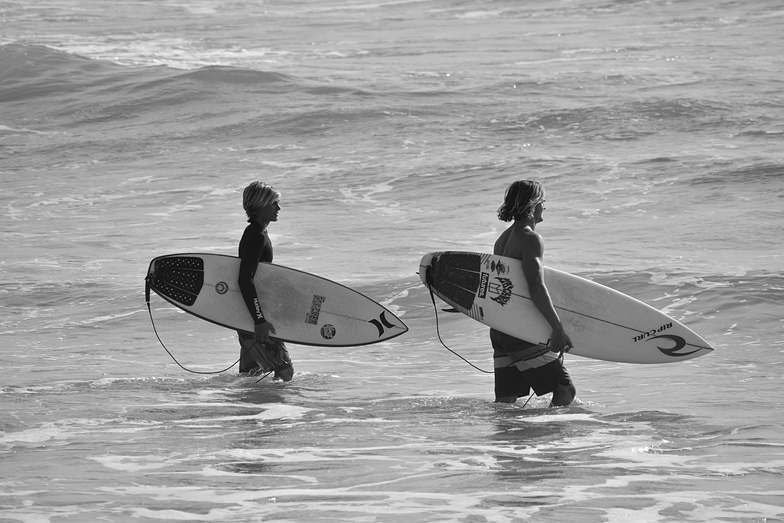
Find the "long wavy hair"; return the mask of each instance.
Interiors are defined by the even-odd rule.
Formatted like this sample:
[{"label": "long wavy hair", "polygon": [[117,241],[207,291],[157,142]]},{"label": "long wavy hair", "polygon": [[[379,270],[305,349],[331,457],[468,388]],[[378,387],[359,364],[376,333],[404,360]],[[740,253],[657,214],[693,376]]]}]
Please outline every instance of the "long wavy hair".
[{"label": "long wavy hair", "polygon": [[536,205],[544,201],[544,190],[540,182],[529,180],[520,180],[512,183],[506,191],[504,201],[498,210],[498,218],[502,221],[508,222],[514,220],[520,220],[529,219],[533,217]]}]

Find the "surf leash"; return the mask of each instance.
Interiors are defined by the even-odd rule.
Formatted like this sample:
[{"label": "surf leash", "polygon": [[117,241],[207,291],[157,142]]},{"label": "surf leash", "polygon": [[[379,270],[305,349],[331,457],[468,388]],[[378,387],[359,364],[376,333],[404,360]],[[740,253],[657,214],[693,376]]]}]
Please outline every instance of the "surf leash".
[{"label": "surf leash", "polygon": [[[442,338],[440,333],[438,313],[438,308],[436,304],[435,299],[430,280],[429,267],[425,278],[434,309],[436,324],[436,330],[438,338],[442,346],[450,352],[458,357],[475,369],[483,373],[492,374],[494,371],[488,371],[477,366],[455,351],[446,345]],[[525,408],[534,396],[535,392],[531,392],[522,407]],[[563,364],[565,358],[564,350],[561,350],[557,359]],[[457,309],[451,308],[449,309],[444,309],[444,312],[459,312]],[[551,340],[547,340],[547,345],[549,346]]]},{"label": "surf leash", "polygon": [[[164,344],[159,335],[157,330],[151,310],[150,301],[150,286],[149,275],[145,279],[145,299],[149,315],[154,333],[160,344],[178,366],[185,371],[196,374],[207,375],[220,374],[229,370],[239,363],[239,359],[224,369],[216,371],[199,371],[187,368],[180,363]],[[266,377],[270,373],[267,373],[260,378],[257,383]]]},{"label": "surf leash", "polygon": [[437,335],[439,341],[443,347],[456,356],[475,369],[483,373],[489,374],[493,374],[495,371],[489,371],[481,368],[476,365],[448,346],[444,342],[440,333],[438,310],[430,281],[430,269],[428,266],[425,278],[428,285],[427,285],[434,308],[435,318],[435,323]]},{"label": "surf leash", "polygon": [[255,382],[257,383],[261,382],[264,379],[270,375],[274,371],[269,371],[265,373]]}]

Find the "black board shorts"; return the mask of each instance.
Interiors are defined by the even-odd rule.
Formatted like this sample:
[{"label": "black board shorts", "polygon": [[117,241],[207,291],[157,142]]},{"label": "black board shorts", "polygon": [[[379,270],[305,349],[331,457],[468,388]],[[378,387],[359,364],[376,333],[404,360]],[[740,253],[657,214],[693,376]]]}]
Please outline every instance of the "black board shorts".
[{"label": "black board shorts", "polygon": [[529,395],[531,388],[539,396],[553,392],[560,385],[571,385],[571,379],[565,367],[560,360],[555,360],[543,366],[523,371],[514,366],[495,368],[495,398],[524,397]]},{"label": "black board shorts", "polygon": [[[561,359],[541,345],[536,345],[491,329],[491,340],[494,350],[494,359],[495,393],[496,399],[529,396],[531,389],[539,396],[553,392],[560,385],[573,385],[570,377]],[[547,362],[538,366],[534,366],[538,360]]]}]

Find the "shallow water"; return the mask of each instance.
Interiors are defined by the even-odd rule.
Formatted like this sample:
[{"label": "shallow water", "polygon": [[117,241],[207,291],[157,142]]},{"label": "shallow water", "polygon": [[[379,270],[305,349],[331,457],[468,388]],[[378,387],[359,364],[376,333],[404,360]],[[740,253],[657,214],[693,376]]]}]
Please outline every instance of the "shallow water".
[{"label": "shallow water", "polygon": [[[206,1],[106,5],[98,2],[5,3],[0,48],[0,238],[0,367],[0,520],[7,521],[179,520],[472,521],[775,521],[784,519],[784,422],[778,400],[784,365],[781,205],[784,188],[781,7],[776,2],[573,2],[563,3],[462,2],[221,3]],[[433,307],[415,272],[424,252],[451,249],[488,251],[504,225],[494,217],[506,186],[520,176],[541,179],[548,192],[545,220],[537,229],[545,237],[547,264],[598,281],[641,299],[691,326],[717,349],[710,355],[674,365],[627,365],[566,356],[579,400],[569,408],[549,409],[547,396],[510,406],[492,404],[492,380],[441,348],[436,338]],[[150,258],[172,252],[234,253],[245,222],[239,201],[242,187],[256,177],[274,184],[284,195],[280,221],[271,227],[276,262],[347,283],[395,311],[411,328],[406,335],[378,345],[336,349],[290,346],[297,374],[288,385],[227,374],[195,376],[177,367],[155,339],[144,302],[143,281]],[[234,333],[176,311],[154,296],[150,305],[162,340],[183,365],[203,372],[226,368],[239,354]],[[485,370],[492,366],[487,329],[463,316],[438,316],[446,344]]]}]

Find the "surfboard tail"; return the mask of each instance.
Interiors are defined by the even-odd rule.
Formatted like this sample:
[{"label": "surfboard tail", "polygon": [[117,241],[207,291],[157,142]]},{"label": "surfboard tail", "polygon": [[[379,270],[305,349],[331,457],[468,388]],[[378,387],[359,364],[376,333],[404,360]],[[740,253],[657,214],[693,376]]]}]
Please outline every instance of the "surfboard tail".
[{"label": "surfboard tail", "polygon": [[163,256],[155,258],[151,261],[146,279],[146,286],[168,300],[182,306],[193,306],[204,284],[204,260],[197,256],[174,256]]}]

